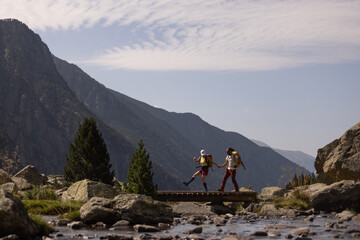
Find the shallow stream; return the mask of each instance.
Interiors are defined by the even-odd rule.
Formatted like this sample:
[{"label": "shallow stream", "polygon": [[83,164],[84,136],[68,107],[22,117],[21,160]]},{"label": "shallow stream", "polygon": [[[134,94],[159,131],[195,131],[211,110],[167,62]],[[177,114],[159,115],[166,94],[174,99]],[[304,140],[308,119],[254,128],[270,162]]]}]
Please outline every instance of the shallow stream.
[{"label": "shallow stream", "polygon": [[[316,234],[307,236],[312,239],[332,239],[336,238],[345,239],[360,239],[360,238],[354,238],[347,232],[350,230],[360,230],[360,226],[352,222],[345,222],[339,225],[338,229],[330,228],[326,228],[324,225],[329,222],[333,222],[338,219],[336,216],[329,214],[316,215],[313,222],[306,221],[302,218],[289,219],[281,218],[259,219],[249,220],[235,220],[229,219],[228,223],[224,226],[218,227],[213,224],[194,225],[190,224],[182,223],[177,224],[168,230],[150,234],[155,236],[164,235],[179,236],[182,238],[188,237],[190,235],[183,232],[193,229],[197,227],[202,227],[203,229],[202,233],[197,235],[205,239],[210,238],[214,238],[221,239],[230,235],[236,235],[248,238],[257,239],[286,239],[286,236],[294,229],[267,229],[270,231],[275,231],[281,234],[279,237],[271,237],[249,236],[257,231],[264,231],[264,226],[271,224],[279,224],[289,226],[293,226],[297,228],[309,228],[311,232]],[[108,234],[123,234],[135,236],[141,235],[135,231],[130,227],[126,227],[122,230],[96,230],[86,229],[74,230],[68,227],[54,227],[58,231],[50,235],[51,238],[62,240],[69,239],[92,239],[96,240]],[[54,217],[47,217],[46,220],[50,220]]]}]

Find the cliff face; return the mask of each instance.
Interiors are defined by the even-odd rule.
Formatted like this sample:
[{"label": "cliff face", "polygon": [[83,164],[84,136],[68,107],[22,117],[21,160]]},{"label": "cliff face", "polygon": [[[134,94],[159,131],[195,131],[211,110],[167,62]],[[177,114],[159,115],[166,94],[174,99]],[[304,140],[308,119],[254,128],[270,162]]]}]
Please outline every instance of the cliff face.
[{"label": "cliff face", "polygon": [[315,161],[315,167],[320,179],[327,183],[331,183],[343,180],[360,180],[360,122],[344,133],[344,135],[330,143],[324,147],[318,150],[318,154]]}]

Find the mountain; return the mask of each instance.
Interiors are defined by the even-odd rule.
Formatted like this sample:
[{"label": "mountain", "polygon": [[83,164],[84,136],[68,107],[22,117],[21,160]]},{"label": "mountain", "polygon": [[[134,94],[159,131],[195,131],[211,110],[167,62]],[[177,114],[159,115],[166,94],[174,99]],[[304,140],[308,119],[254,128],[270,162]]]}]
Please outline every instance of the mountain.
[{"label": "mountain", "polygon": [[[30,164],[35,165],[39,171],[48,174],[61,174],[69,146],[79,125],[86,116],[93,116],[97,123],[107,145],[113,167],[117,177],[121,180],[125,180],[131,155],[135,150],[135,145],[126,140],[122,135],[107,125],[81,102],[69,87],[57,70],[53,61],[53,57],[48,48],[41,40],[39,36],[33,32],[24,24],[16,20],[0,20],[0,147],[0,168],[4,160],[10,156],[15,156],[19,159],[22,166]],[[163,176],[157,182],[161,188],[183,187],[180,183],[171,176],[161,167],[155,163],[153,168]]]},{"label": "mountain", "polygon": [[[96,114],[101,117],[103,121],[123,135],[129,141],[134,144],[139,138],[143,139],[152,160],[160,165],[169,173],[180,181],[189,179],[196,170],[192,157],[199,155],[200,149],[205,149],[213,155],[214,161],[220,164],[225,161],[225,149],[231,145],[240,152],[247,167],[246,171],[240,170],[237,177],[241,186],[250,186],[259,191],[262,187],[275,185],[284,186],[296,173],[309,172],[293,163],[271,149],[262,148],[240,134],[232,132],[226,132],[207,123],[199,117],[191,113],[175,113],[156,108],[105,87],[97,82],[75,65],[54,57],[54,61],[60,74],[64,77],[69,86],[83,103]],[[213,190],[219,188],[225,169],[216,169],[211,170],[207,179],[208,187]],[[202,189],[201,184],[195,182],[190,185],[193,189]],[[227,189],[233,189],[231,181],[227,185]]]},{"label": "mountain", "polygon": [[315,157],[312,156],[300,151],[283,150],[270,147],[269,145],[261,141],[252,139],[253,142],[260,146],[272,148],[272,149],[286,158],[302,167],[306,168],[309,172],[314,173],[315,173],[315,167],[314,165],[315,161]]},{"label": "mountain", "polygon": [[[33,164],[43,173],[62,173],[69,144],[72,140],[75,132],[85,116],[93,116],[97,123],[107,145],[116,175],[121,181],[125,179],[130,158],[139,140],[143,140],[154,166],[154,182],[159,184],[159,189],[179,189],[186,188],[181,184],[181,180],[188,180],[194,172],[198,170],[192,158],[199,155],[200,149],[205,149],[214,156],[214,160],[219,164],[225,161],[225,148],[231,146],[239,151],[247,167],[247,171],[239,170],[237,178],[241,187],[250,185],[258,192],[262,187],[275,185],[282,186],[292,178],[295,173],[307,172],[271,149],[260,147],[245,137],[237,133],[224,131],[211,125],[192,113],[175,113],[156,108],[109,89],[97,82],[76,66],[53,56],[38,35],[34,33],[25,25],[15,20],[0,20],[0,157],[2,161],[11,155],[20,159],[22,165]],[[225,170],[214,168],[207,179],[209,188],[213,190],[219,187]],[[192,189],[203,189],[198,179],[191,185]],[[234,189],[230,180],[227,185],[227,189]]]}]

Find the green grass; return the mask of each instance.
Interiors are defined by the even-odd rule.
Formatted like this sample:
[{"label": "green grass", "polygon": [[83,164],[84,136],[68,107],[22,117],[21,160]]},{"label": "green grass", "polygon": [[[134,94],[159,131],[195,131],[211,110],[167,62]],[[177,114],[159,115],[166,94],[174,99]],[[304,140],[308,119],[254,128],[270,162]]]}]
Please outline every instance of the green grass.
[{"label": "green grass", "polygon": [[60,216],[60,219],[68,219],[74,221],[79,221],[81,220],[80,215],[80,211],[78,210],[74,210],[76,211],[72,211],[64,214]]},{"label": "green grass", "polygon": [[47,236],[51,233],[54,232],[54,228],[52,227],[41,218],[41,216],[33,214],[29,214],[30,217],[35,224],[40,230],[40,231],[39,235],[43,236]]},{"label": "green grass", "polygon": [[278,199],[274,200],[275,206],[277,208],[298,209],[296,210],[306,210],[309,208],[309,204],[303,200],[294,198],[290,198],[286,199],[280,198],[282,199]]},{"label": "green grass", "polygon": [[48,215],[59,215],[64,214],[69,212],[78,211],[84,203],[74,201],[64,202],[62,202],[58,200],[22,200],[23,204],[24,204],[26,209],[29,214]]},{"label": "green grass", "polygon": [[57,200],[58,198],[55,192],[52,188],[48,188],[44,187],[45,188],[34,188],[25,192],[24,195],[24,199],[27,200]]}]

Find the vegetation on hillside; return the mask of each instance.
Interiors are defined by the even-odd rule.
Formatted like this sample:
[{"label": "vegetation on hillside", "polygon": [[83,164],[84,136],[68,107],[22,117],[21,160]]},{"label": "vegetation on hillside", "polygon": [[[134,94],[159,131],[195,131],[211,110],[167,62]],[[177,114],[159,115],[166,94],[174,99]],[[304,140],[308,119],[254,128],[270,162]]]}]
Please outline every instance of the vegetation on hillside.
[{"label": "vegetation on hillside", "polygon": [[295,174],[293,178],[290,182],[285,185],[285,190],[290,190],[300,186],[310,185],[318,182],[317,178],[314,173],[311,175],[305,175],[305,176],[302,174],[298,176]]}]

